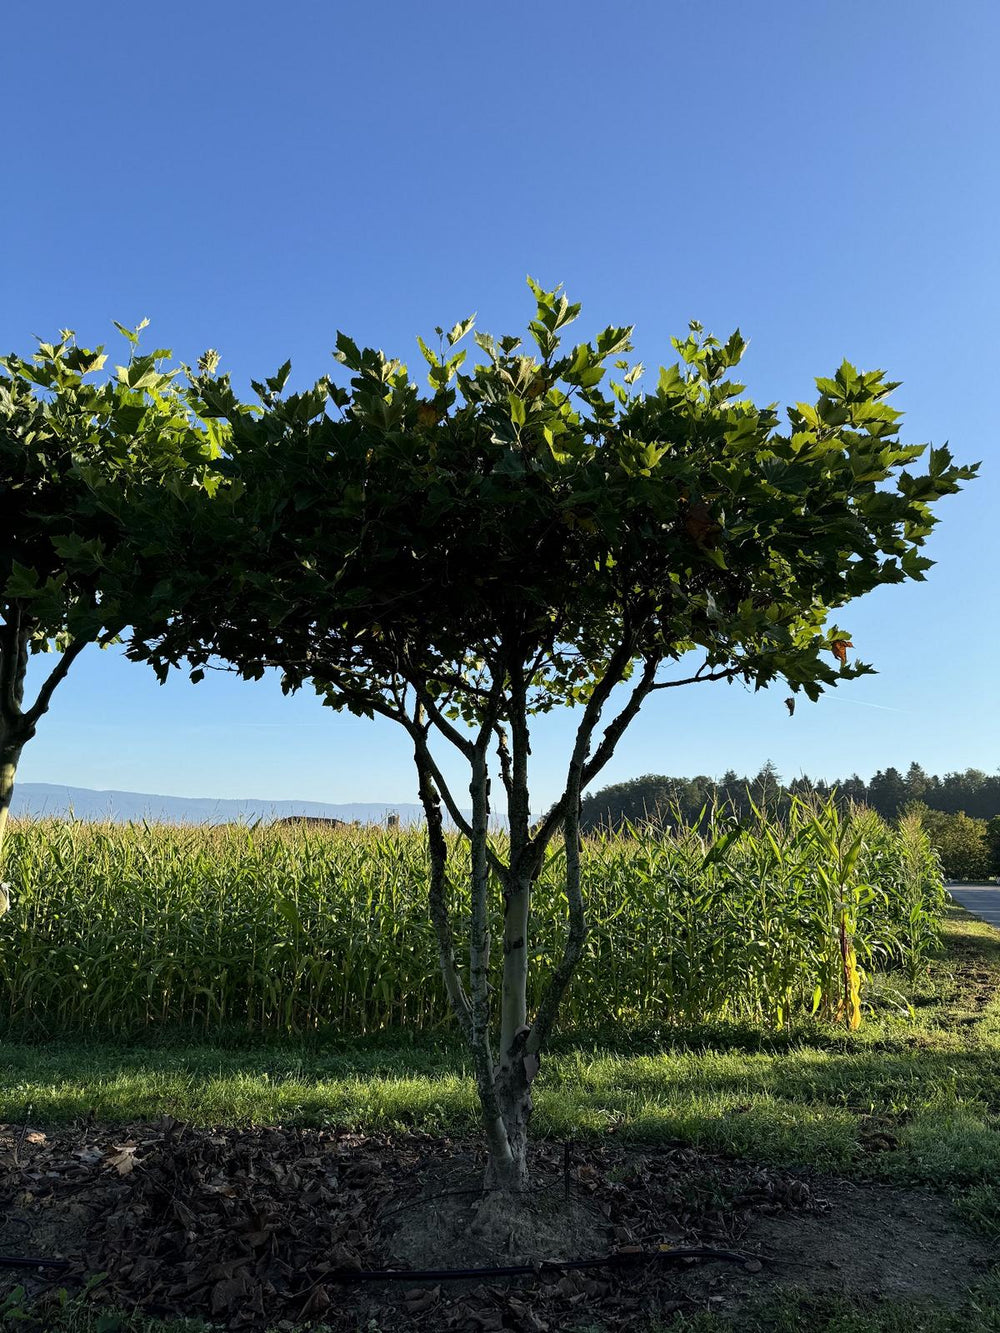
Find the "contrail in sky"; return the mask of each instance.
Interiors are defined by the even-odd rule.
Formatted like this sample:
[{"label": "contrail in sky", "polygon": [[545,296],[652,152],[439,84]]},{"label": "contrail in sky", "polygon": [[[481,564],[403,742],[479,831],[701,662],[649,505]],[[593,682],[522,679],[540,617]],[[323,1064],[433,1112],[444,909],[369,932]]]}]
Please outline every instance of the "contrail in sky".
[{"label": "contrail in sky", "polygon": [[826,697],[845,703],[899,713],[911,713],[915,710],[909,709],[903,709],[885,705],[881,705],[847,697],[838,695],[832,692],[828,692]]}]

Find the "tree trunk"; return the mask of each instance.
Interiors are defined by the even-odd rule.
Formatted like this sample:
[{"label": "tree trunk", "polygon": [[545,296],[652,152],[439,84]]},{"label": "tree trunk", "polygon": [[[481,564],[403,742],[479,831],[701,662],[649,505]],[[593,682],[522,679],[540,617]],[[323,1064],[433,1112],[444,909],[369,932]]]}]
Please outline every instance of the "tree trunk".
[{"label": "tree trunk", "polygon": [[[0,635],[0,878],[4,867],[4,841],[17,768],[24,745],[33,738],[38,721],[48,709],[54,690],[65,677],[71,665],[85,645],[85,640],[74,641],[63,649],[56,664],[43,683],[32,706],[25,710],[23,706],[32,626],[23,620],[21,610],[9,606],[2,607],[5,619]],[[0,900],[0,913],[6,910],[6,903]]]},{"label": "tree trunk", "polygon": [[524,1190],[527,1186],[527,1132],[532,1109],[531,1082],[538,1063],[536,1057],[526,1061],[528,959],[527,940],[531,881],[515,878],[512,873],[504,892],[503,976],[502,980],[500,1045],[495,1080],[496,1094],[508,1150],[502,1161],[490,1156],[484,1183],[488,1190]]},{"label": "tree trunk", "polygon": [[520,1053],[512,1058],[504,1057],[495,1080],[497,1098],[502,1119],[507,1151],[501,1157],[491,1153],[488,1158],[484,1179],[484,1188],[489,1191],[520,1192],[528,1188],[527,1152],[529,1123],[533,1107],[531,1095],[531,1081],[528,1075],[529,1063],[523,1055],[524,1037],[522,1033],[517,1044]]},{"label": "tree trunk", "polygon": [[469,966],[470,1014],[469,1035],[489,1157],[499,1177],[508,1173],[510,1155],[496,1081],[496,1070],[490,1034],[489,972],[491,947],[489,909],[490,868],[488,853],[489,801],[489,781],[485,745],[477,745],[472,761],[472,778],[470,785],[473,813],[470,843],[472,869]]},{"label": "tree trunk", "polygon": [[504,772],[508,814],[509,862],[502,880],[504,907],[500,1035],[495,1087],[508,1150],[502,1160],[489,1157],[484,1184],[487,1191],[521,1192],[528,1187],[527,1152],[528,1126],[532,1110],[531,1083],[539,1064],[536,1057],[525,1058],[525,1046],[529,1031],[527,1024],[528,938],[532,883],[532,874],[525,861],[530,835],[530,800],[528,780],[530,741],[527,723],[526,678],[521,665],[510,666],[511,709],[510,720],[512,746]]},{"label": "tree trunk", "polygon": [[[581,878],[583,788],[611,757],[618,739],[654,685],[657,662],[649,659],[626,707],[610,722],[594,757],[589,759],[593,735],[610,692],[622,679],[634,650],[629,637],[613,653],[605,673],[588,700],[578,729],[563,796],[532,831],[528,781],[529,738],[527,684],[530,675],[511,644],[489,694],[476,743],[470,743],[441,716],[432,701],[418,690],[419,705],[405,722],[413,740],[422,800],[427,817],[431,866],[429,905],[439,944],[439,959],[451,1002],[472,1054],[487,1148],[487,1161],[475,1230],[502,1239],[531,1226],[524,1198],[529,1186],[527,1161],[528,1129],[532,1111],[532,1085],[562,1000],[582,955],[588,931]],[[567,930],[561,958],[547,979],[530,1027],[527,1016],[531,896],[548,848],[561,824],[566,861]],[[447,844],[443,834],[440,795],[468,839],[471,855],[468,992],[457,967],[446,895]],[[433,723],[471,764],[472,822],[463,819],[429,752],[426,731]],[[490,892],[499,878],[504,900],[503,965],[499,1043],[495,1060],[491,1042],[490,951]],[[501,861],[489,844],[490,784],[486,745],[496,736],[501,774],[506,789],[509,825],[509,860]],[[505,711],[500,705],[504,670],[511,694]]]},{"label": "tree trunk", "polygon": [[[14,786],[17,765],[20,757],[21,747],[8,744],[0,736],[0,879],[4,865],[4,840]],[[5,894],[0,900],[0,914],[6,910]]]}]

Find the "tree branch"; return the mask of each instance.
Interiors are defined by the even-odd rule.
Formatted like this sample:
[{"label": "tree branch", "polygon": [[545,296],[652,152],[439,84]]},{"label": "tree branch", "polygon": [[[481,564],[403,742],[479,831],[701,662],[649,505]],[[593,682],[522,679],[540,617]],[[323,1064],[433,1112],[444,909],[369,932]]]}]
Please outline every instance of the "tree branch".
[{"label": "tree branch", "polygon": [[[537,827],[519,859],[532,879],[537,875],[546,849],[557,827],[565,820],[573,787],[577,788],[577,803],[582,789],[582,775],[592,736],[604,706],[613,689],[620,683],[632,657],[632,641],[630,629],[626,627],[625,637],[610,657],[605,672],[587,702],[577,734],[567,776],[567,784],[563,794]],[[580,769],[580,780],[575,779],[576,769]],[[514,871],[520,870],[523,866],[515,866]]]},{"label": "tree branch", "polygon": [[35,702],[24,714],[24,721],[28,726],[33,728],[48,709],[54,691],[65,678],[73,663],[87,645],[88,640],[78,639],[68,645],[59,656],[59,660],[39,690]]},{"label": "tree branch", "polygon": [[693,677],[656,683],[654,679],[661,662],[657,659],[646,659],[642,677],[624,708],[605,730],[600,744],[592,757],[585,766],[583,784],[584,789],[610,760],[621,737],[639,711],[644,700],[656,690],[703,682],[730,679],[742,673],[742,668],[727,668],[711,674],[702,674],[704,666]]},{"label": "tree branch", "polygon": [[[420,749],[420,760],[426,767],[427,772],[449,815],[459,832],[471,841],[473,831],[472,826],[462,812],[427,743],[425,728],[417,725],[402,709],[394,709],[371,698],[369,703],[373,710],[403,726],[413,741],[415,750]],[[489,846],[486,851],[495,872],[502,876],[506,876],[506,868]]]},{"label": "tree branch", "polygon": [[587,936],[586,915],[581,883],[579,799],[570,802],[564,822],[564,841],[566,861],[566,887],[568,927],[562,957],[550,976],[530,1029],[525,1046],[525,1054],[537,1056],[544,1049],[558,1013],[559,1006],[576,970]]},{"label": "tree branch", "polygon": [[511,1152],[504,1125],[495,1078],[495,1071],[490,1032],[489,971],[491,946],[489,912],[489,885],[490,863],[488,855],[489,787],[487,748],[492,729],[487,718],[483,724],[473,751],[470,789],[473,805],[472,835],[470,841],[472,867],[471,886],[471,915],[469,940],[470,1042],[491,1154],[499,1163],[510,1160]]},{"label": "tree branch", "polygon": [[[439,963],[452,1007],[466,1040],[472,1042],[472,1009],[455,962],[454,940],[447,900],[447,844],[443,830],[439,796],[426,761],[428,752],[425,745],[415,744],[414,755],[418,774],[420,798],[426,814],[430,857],[429,911],[438,941]],[[418,705],[418,710],[413,720],[417,729],[423,734]]]},{"label": "tree branch", "polygon": [[506,732],[498,722],[493,729],[497,740],[497,753],[500,764],[501,776],[508,799],[508,805],[512,797],[513,787],[513,779],[511,765],[511,759]]},{"label": "tree branch", "polygon": [[[704,666],[693,676],[673,681],[655,682],[654,677],[661,661],[654,659],[646,659],[642,676],[625,706],[605,730],[600,744],[591,759],[585,764],[581,786],[581,792],[612,758],[618,742],[648,696],[655,690],[703,682],[729,679],[742,674],[744,667],[730,667],[706,675]],[[541,843],[541,856],[559,824],[566,817],[565,792],[536,830],[531,846]]]},{"label": "tree branch", "polygon": [[650,689],[655,690],[671,688],[685,685],[733,678],[744,673],[748,668],[744,665],[736,667],[731,667],[707,674],[701,674],[705,670],[704,666],[693,676],[681,679],[655,683]]},{"label": "tree branch", "polygon": [[468,838],[471,833],[471,826],[459,809],[456,802],[427,745],[426,728],[411,719],[400,703],[395,709],[373,698],[368,701],[373,711],[403,726],[414,742],[415,752],[419,749],[420,763],[426,766],[427,772],[434,783],[451,817],[460,831]]},{"label": "tree branch", "polygon": [[581,787],[581,792],[611,758],[622,735],[639,711],[642,703],[655,686],[653,682],[660,662],[655,659],[646,659],[640,680],[633,690],[628,701],[621,711],[608,725],[594,754],[584,766]]},{"label": "tree branch", "polygon": [[503,956],[500,1045],[501,1081],[515,1087],[524,1076],[522,1048],[527,1027],[527,986],[529,955],[528,933],[532,883],[527,875],[514,873],[521,861],[530,830],[530,799],[528,785],[529,734],[527,720],[526,677],[522,662],[515,660],[509,668],[512,754],[508,752],[505,776],[509,830],[509,872],[504,881]]},{"label": "tree branch", "polygon": [[527,675],[519,665],[511,674],[511,717],[512,749],[511,783],[508,789],[508,813],[512,866],[518,862],[529,840],[530,832],[530,796],[528,784],[528,766],[531,750],[527,714]]},{"label": "tree branch", "polygon": [[475,744],[460,732],[438,709],[434,700],[428,695],[425,684],[420,679],[408,674],[405,678],[411,686],[434,726],[454,745],[470,763],[474,758]]},{"label": "tree branch", "polygon": [[460,691],[484,699],[488,698],[489,691],[482,686],[474,685],[463,677],[447,672],[433,670],[426,672],[426,679],[441,683],[453,690]]}]

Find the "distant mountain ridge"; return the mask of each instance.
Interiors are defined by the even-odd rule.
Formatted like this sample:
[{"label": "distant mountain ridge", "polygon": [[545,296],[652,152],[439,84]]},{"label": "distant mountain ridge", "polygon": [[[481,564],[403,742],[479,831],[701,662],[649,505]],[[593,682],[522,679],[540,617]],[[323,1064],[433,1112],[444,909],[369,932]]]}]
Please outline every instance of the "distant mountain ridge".
[{"label": "distant mountain ridge", "polygon": [[11,809],[12,816],[73,818],[89,821],[191,823],[269,822],[275,819],[295,815],[339,819],[349,823],[357,820],[364,824],[385,825],[389,813],[398,813],[401,824],[423,823],[423,808],[418,804],[347,803],[343,804],[287,800],[191,798],[112,790],[106,791],[44,783],[23,782],[15,787]]}]

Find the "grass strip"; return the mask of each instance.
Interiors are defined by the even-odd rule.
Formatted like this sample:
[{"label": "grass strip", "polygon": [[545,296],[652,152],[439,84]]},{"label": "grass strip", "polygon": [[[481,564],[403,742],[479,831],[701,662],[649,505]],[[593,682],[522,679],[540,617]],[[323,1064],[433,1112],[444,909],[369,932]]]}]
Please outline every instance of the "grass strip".
[{"label": "grass strip", "polygon": [[[988,1185],[1000,1175],[1000,935],[956,908],[946,921],[946,952],[933,963],[929,977],[906,995],[907,1011],[895,994],[855,1034],[814,1025],[779,1035],[743,1027],[636,1029],[629,1034],[624,1053],[597,1036],[582,1043],[565,1036],[539,1079],[534,1130],[540,1135],[576,1139],[613,1133],[649,1143],[676,1141],[769,1162],[943,1186]],[[223,1049],[206,1044],[156,1047],[10,1043],[0,1044],[0,1119],[9,1123],[56,1124],[91,1115],[108,1124],[154,1119],[166,1113],[200,1124],[291,1124],[350,1127],[371,1131],[413,1128],[435,1133],[474,1132],[479,1118],[469,1070],[459,1049],[439,1041],[393,1046],[358,1042],[328,1053],[318,1049]]]}]

